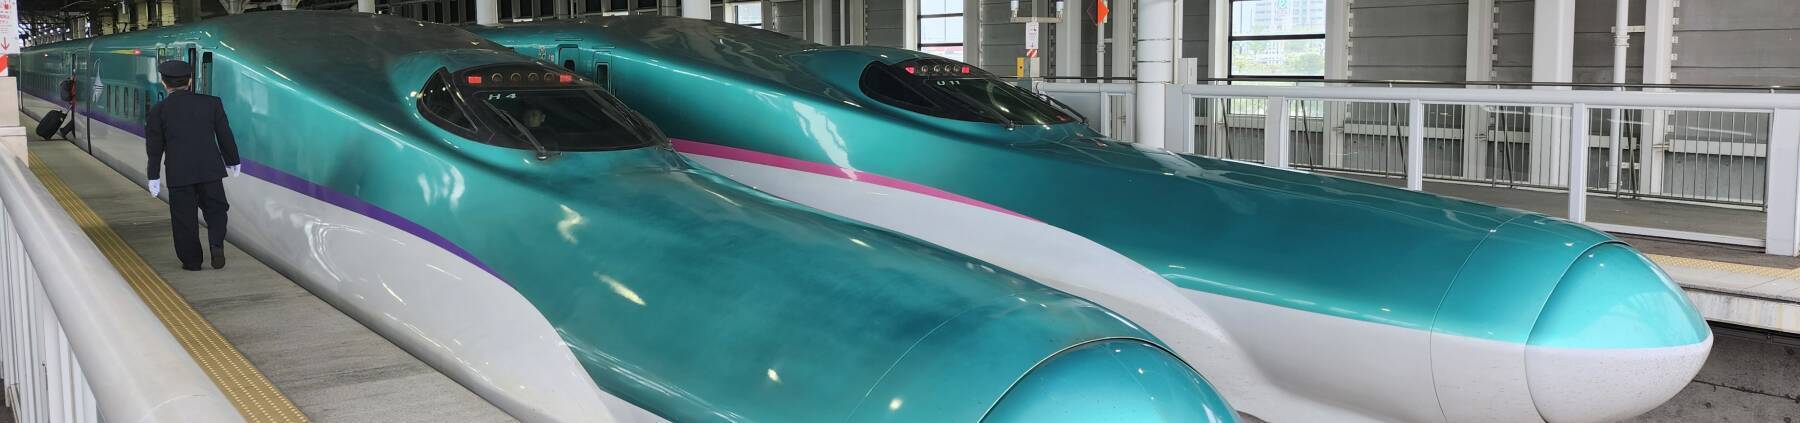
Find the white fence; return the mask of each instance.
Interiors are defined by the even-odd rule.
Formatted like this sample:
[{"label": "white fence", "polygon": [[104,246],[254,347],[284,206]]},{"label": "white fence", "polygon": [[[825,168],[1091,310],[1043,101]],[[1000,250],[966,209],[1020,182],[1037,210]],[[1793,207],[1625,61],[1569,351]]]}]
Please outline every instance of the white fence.
[{"label": "white fence", "polygon": [[1087,120],[1088,125],[1111,138],[1128,141],[1133,139],[1130,132],[1134,129],[1129,118],[1135,105],[1132,96],[1134,83],[1050,83],[1046,82],[1036,85],[1037,91],[1054,98],[1075,111]]},{"label": "white fence", "polygon": [[4,378],[6,399],[18,422],[192,422],[203,423],[244,421],[233,406],[39,182],[23,170],[23,165],[8,155],[0,153],[0,308],[0,378]]},{"label": "white fence", "polygon": [[[1795,255],[1800,249],[1800,213],[1795,205],[1800,189],[1800,94],[1750,93],[1580,91],[1561,89],[1506,89],[1213,85],[1168,86],[1166,108],[1141,112],[1165,113],[1166,128],[1137,136],[1134,140],[1186,153],[1391,180],[1411,190],[1427,189],[1425,181],[1565,195],[1564,204],[1544,211],[1608,231],[1764,247],[1769,254]],[[1099,89],[1078,87],[1097,84],[1044,84],[1040,91],[1066,102],[1091,100]],[[1088,119],[1129,127],[1135,119],[1112,108]],[[1501,198],[1518,199],[1519,195],[1464,196],[1521,208]],[[1590,199],[1605,199],[1606,210],[1589,211]],[[1669,212],[1670,205],[1709,209]]]}]

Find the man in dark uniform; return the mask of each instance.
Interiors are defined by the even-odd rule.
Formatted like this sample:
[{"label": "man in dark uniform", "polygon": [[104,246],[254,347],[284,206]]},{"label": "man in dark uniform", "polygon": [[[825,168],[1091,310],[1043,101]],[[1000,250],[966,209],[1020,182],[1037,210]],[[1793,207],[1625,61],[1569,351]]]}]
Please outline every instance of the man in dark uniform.
[{"label": "man in dark uniform", "polygon": [[[196,208],[203,212],[207,224],[212,267],[217,270],[225,265],[223,246],[226,233],[228,203],[221,179],[239,174],[240,158],[221,100],[216,97],[191,92],[193,69],[190,64],[179,60],[163,62],[157,67],[169,96],[149,110],[145,130],[148,158],[148,188],[154,197],[166,185],[169,190],[169,201],[175,248],[184,270],[201,270],[202,253],[198,239]],[[161,173],[166,157],[167,168],[165,181]]]}]

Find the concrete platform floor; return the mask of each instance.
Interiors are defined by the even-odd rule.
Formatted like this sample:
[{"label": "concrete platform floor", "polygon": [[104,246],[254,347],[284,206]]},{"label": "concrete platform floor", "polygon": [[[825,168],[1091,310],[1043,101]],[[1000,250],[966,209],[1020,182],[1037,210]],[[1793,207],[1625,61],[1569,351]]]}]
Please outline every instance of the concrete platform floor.
[{"label": "concrete platform floor", "polygon": [[1673,399],[1658,408],[1626,422],[1677,422],[1688,423],[1711,422],[1782,423],[1800,423],[1800,338],[1784,335],[1720,326],[1714,326],[1715,344],[1707,362],[1693,381]]},{"label": "concrete platform floor", "polygon": [[235,247],[227,245],[228,266],[223,270],[183,271],[174,256],[166,204],[65,141],[33,141],[28,144],[30,153],[42,159],[186,300],[312,420],[322,422],[497,422],[514,420],[474,394]]}]

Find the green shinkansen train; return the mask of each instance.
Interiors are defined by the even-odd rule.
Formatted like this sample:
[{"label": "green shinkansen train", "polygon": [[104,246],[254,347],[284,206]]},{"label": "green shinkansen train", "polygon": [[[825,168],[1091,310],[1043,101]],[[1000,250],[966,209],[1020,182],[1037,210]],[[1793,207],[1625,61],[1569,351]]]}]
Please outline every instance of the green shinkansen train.
[{"label": "green shinkansen train", "polygon": [[605,83],[618,98],[669,132],[676,149],[707,168],[775,195],[942,245],[1101,304],[1141,324],[1201,371],[1241,411],[1273,422],[1612,421],[1647,411],[1670,398],[1692,379],[1709,353],[1713,335],[1679,288],[1639,252],[1601,232],[1543,215],[1306,172],[1143,149],[1102,137],[1069,111],[965,63],[908,50],[866,46],[829,47],[761,30],[718,22],[654,17],[616,17],[472,29],[490,40]]},{"label": "green shinkansen train", "polygon": [[19,55],[27,114],[74,110],[69,140],[132,179],[145,177],[144,118],[163,95],[153,70],[161,60],[180,59],[196,63],[198,92],[221,97],[240,144],[245,176],[227,178],[232,242],[522,421],[992,422],[1230,422],[1237,417],[1203,379],[1153,335],[1109,310],[968,256],[762,194],[701,167],[672,150],[665,135],[582,74],[538,62],[457,28],[365,13],[284,12],[246,14],[180,26],[36,46]]}]

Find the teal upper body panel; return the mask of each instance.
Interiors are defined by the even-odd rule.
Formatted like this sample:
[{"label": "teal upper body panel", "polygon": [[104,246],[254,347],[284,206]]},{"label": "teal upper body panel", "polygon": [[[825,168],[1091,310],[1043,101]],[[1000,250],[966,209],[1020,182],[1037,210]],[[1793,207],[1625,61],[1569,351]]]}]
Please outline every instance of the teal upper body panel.
[{"label": "teal upper body panel", "polygon": [[[1530,336],[1530,345],[1540,347],[1602,349],[1648,348],[1701,343],[1711,335],[1709,328],[1678,286],[1642,255],[1620,244],[1604,244],[1589,250],[1569,270],[1550,298],[1539,321]],[[1622,301],[1594,301],[1619,297]]]},{"label": "teal upper body panel", "polygon": [[1190,375],[1163,350],[1141,343],[1125,341],[1103,341],[1080,346],[1064,352],[1033,371],[985,418],[984,423],[1026,423],[1065,420],[1099,423],[1130,423],[1152,421],[1207,423],[1237,422],[1237,415],[1206,381]]},{"label": "teal upper body panel", "polygon": [[[907,409],[918,422],[978,419],[1037,362],[1071,346],[1106,339],[1155,340],[1150,335],[1104,309],[983,263],[900,235],[832,217],[752,190],[691,165],[662,142],[652,147],[603,152],[568,152],[540,162],[527,151],[472,142],[427,122],[414,104],[419,90],[436,70],[529,60],[459,29],[378,15],[306,12],[245,14],[191,25],[96,39],[95,48],[118,48],[134,67],[104,66],[99,75],[155,83],[140,71],[190,45],[214,55],[205,90],[223,98],[247,166],[269,170],[259,177],[403,228],[458,252],[516,289],[547,318],[602,389],[674,421],[839,422],[870,407],[872,391],[891,397],[917,397],[924,406]],[[128,116],[102,114],[124,128],[133,125]],[[394,272],[430,272],[395,262]],[[981,365],[969,365],[964,354],[983,358]],[[26,91],[48,95],[41,83]],[[50,85],[60,77],[40,74]]]},{"label": "teal upper body panel", "polygon": [[1612,238],[1576,225],[1555,226],[1551,237],[1574,243],[1566,248],[1506,251],[1501,270],[1542,269],[1541,274],[1487,277],[1462,274],[1487,239],[1507,222],[1533,215],[1521,211],[1313,173],[1143,149],[1109,140],[1078,123],[1004,127],[990,123],[937,118],[891,106],[861,93],[858,78],[871,63],[892,64],[929,55],[897,49],[802,44],[779,34],[726,24],[663,18],[601,18],[582,21],[475,29],[478,34],[505,45],[534,45],[557,42],[605,53],[612,65],[610,83],[619,97],[677,138],[729,146],[898,178],[979,200],[1073,232],[1125,255],[1182,287],[1322,314],[1415,329],[1440,329],[1456,334],[1514,343],[1526,343],[1536,319],[1497,315],[1484,305],[1503,305],[1535,317],[1565,270],[1586,250]]}]

